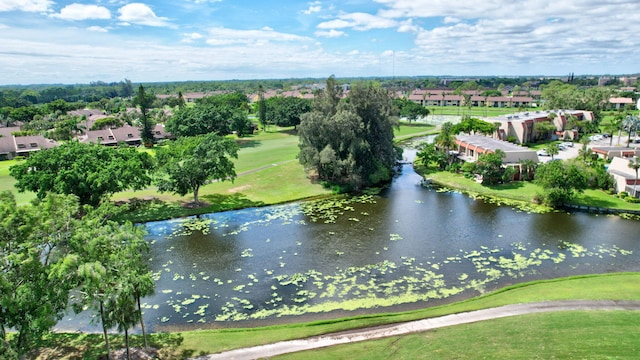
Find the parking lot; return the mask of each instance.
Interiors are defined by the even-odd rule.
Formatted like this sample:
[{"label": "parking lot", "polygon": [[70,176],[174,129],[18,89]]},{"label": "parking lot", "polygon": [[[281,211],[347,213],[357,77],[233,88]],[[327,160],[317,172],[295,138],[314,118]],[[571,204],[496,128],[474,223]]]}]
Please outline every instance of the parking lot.
[{"label": "parking lot", "polygon": [[[629,138],[625,136],[619,137],[615,134],[612,138],[606,137],[595,137],[589,142],[588,147],[607,147],[614,146],[612,147],[620,146],[625,147]],[[560,159],[564,160],[566,159],[577,158],[579,150],[582,146],[582,143],[576,142],[573,147],[567,146],[562,150],[560,150],[558,154],[554,156],[554,159]],[[546,162],[551,161],[551,156],[543,156],[539,155],[538,158],[540,162]],[[633,143],[633,142],[629,145],[632,147],[640,147],[640,143]]]}]

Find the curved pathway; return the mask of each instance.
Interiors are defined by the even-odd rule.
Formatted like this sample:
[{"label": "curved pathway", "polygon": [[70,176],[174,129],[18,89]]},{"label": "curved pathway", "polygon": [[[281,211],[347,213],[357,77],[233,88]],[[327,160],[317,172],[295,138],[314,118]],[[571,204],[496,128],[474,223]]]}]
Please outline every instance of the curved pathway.
[{"label": "curved pathway", "polygon": [[569,300],[567,301],[554,301],[507,305],[499,307],[449,315],[397,324],[323,335],[305,339],[285,341],[264,345],[245,348],[194,358],[194,360],[237,359],[254,359],[342,344],[425,331],[437,328],[507,317],[535,313],[562,311],[627,310],[640,311],[640,301],[588,300]]}]

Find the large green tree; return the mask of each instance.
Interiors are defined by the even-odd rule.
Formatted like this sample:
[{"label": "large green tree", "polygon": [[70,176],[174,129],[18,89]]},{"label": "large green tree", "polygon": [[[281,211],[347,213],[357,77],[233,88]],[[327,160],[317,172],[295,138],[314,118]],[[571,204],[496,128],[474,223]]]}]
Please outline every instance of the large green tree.
[{"label": "large green tree", "polygon": [[301,120],[301,115],[310,111],[311,109],[311,100],[295,97],[288,97],[276,96],[265,100],[266,112],[266,122],[270,124],[274,124],[278,126],[286,127],[299,125]]},{"label": "large green tree", "polygon": [[21,191],[34,191],[41,200],[49,192],[64,194],[73,194],[77,196],[82,204],[98,205],[105,196],[128,189],[138,190],[147,187],[151,182],[150,172],[153,168],[152,158],[147,154],[130,147],[109,147],[96,144],[87,144],[71,141],[57,147],[41,151],[33,154],[23,162],[18,163],[10,168],[10,174],[17,180],[16,187]]},{"label": "large green tree", "polygon": [[391,97],[387,91],[373,84],[353,86],[346,100],[341,101],[341,89],[333,77],[329,77],[324,91],[318,93],[314,102],[312,111],[302,115],[299,131],[300,138],[298,159],[306,168],[315,170],[320,179],[339,185],[345,185],[356,190],[375,184],[391,180],[394,163],[399,157],[399,152],[393,143],[393,128],[398,124]]},{"label": "large green tree", "polygon": [[229,134],[235,130],[241,129],[242,133],[246,133],[247,129],[250,125],[248,121],[246,111],[229,105],[219,104],[201,103],[194,106],[180,108],[167,122],[166,127],[169,132],[177,136],[192,136],[213,133],[223,136]]},{"label": "large green tree", "polygon": [[235,179],[236,174],[232,158],[237,158],[238,146],[233,140],[223,138],[213,133],[194,137],[183,137],[165,147],[158,149],[157,154],[157,159],[160,165],[159,169],[160,175],[156,181],[160,192],[169,191],[183,196],[189,193],[194,193],[194,203],[199,203],[198,193],[201,186],[212,180],[222,181]]},{"label": "large green tree", "polygon": [[394,98],[394,104],[398,109],[401,117],[405,118],[410,122],[415,121],[419,118],[428,116],[430,112],[426,107],[419,104],[406,98]]},{"label": "large green tree", "polygon": [[551,161],[544,164],[539,165],[536,171],[535,177],[535,181],[544,188],[543,201],[549,205],[556,206],[561,206],[573,200],[577,192],[582,192],[588,187],[588,179],[586,174],[576,164],[568,163],[561,161]]},{"label": "large green tree", "polygon": [[[29,205],[17,207],[14,196],[9,192],[2,192],[0,196],[0,358],[11,358],[28,351],[41,336],[50,330],[63,315],[68,303],[69,292],[75,283],[68,273],[60,270],[64,263],[70,240],[78,226],[78,205],[76,197],[51,194],[42,201]],[[17,332],[10,342],[7,336],[7,329]]]}]

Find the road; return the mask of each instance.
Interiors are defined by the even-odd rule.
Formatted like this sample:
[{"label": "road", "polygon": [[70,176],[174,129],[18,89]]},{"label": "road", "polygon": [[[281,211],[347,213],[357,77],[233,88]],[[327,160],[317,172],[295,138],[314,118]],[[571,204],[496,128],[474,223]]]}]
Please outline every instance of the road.
[{"label": "road", "polygon": [[554,301],[509,305],[488,309],[474,311],[415,321],[398,324],[318,336],[305,339],[286,341],[265,345],[233,350],[221,353],[198,357],[191,360],[239,360],[263,358],[289,353],[355,342],[426,331],[438,328],[526,314],[562,311],[588,311],[625,310],[640,311],[640,301],[622,301],[600,300],[591,301],[583,300],[571,300],[569,301]]}]

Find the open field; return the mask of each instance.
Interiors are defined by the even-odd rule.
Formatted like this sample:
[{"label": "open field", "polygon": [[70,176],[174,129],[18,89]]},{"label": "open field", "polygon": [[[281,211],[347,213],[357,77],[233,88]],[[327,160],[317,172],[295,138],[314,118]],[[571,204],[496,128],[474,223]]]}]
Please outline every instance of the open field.
[{"label": "open field", "polygon": [[[520,354],[534,354],[545,350],[539,358],[552,358],[554,354],[574,354],[572,358],[584,358],[588,349],[603,358],[609,355],[630,358],[640,350],[640,339],[636,336],[640,327],[640,314],[632,311],[619,312],[576,312],[530,315],[459,326],[417,334],[358,344],[353,348],[331,348],[307,354],[306,358],[352,358],[363,351],[369,357],[374,353],[386,354],[394,358],[417,358],[411,349],[414,345],[437,358],[478,358],[473,354],[484,354],[488,358],[511,358]],[[511,286],[495,292],[457,303],[403,313],[379,314],[315,322],[246,329],[223,329],[161,334],[154,334],[152,343],[174,358],[182,358],[328,333],[409,321],[512,304],[556,300],[640,300],[640,273],[601,274],[532,282]],[[55,356],[39,357],[69,359],[84,353],[85,359],[95,359],[102,351],[104,345],[99,334],[53,334],[41,345],[47,348],[59,347]],[[122,345],[122,336],[113,336],[114,348]],[[133,346],[140,346],[140,336],[133,336]]]}]

